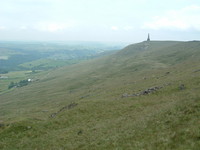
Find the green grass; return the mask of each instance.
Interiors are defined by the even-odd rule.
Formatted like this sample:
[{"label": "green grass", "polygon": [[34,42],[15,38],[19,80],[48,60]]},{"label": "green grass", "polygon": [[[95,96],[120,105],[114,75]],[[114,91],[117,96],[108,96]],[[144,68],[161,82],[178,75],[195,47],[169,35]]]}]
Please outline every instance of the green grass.
[{"label": "green grass", "polygon": [[29,72],[27,71],[15,71],[17,72],[12,72],[5,74],[0,75],[8,78],[4,78],[0,79],[0,94],[3,94],[1,93],[8,90],[8,86],[10,83],[11,82],[19,82],[20,80],[27,79],[28,77],[26,74]]},{"label": "green grass", "polygon": [[[179,150],[190,149],[199,150],[200,142],[200,124],[199,120],[200,110],[200,71],[194,72],[200,69],[199,61],[200,59],[200,42],[155,42],[141,43],[129,46],[123,50],[115,54],[78,64],[53,70],[38,76],[39,80],[25,87],[17,88],[7,93],[0,95],[0,121],[7,125],[0,128],[0,149],[142,149],[154,150],[175,149]],[[122,94],[127,93],[131,94],[139,92],[153,86],[164,86],[163,88],[151,94],[136,97],[122,98]],[[54,119],[49,116],[73,102],[79,103],[72,109],[60,111]],[[184,84],[186,88],[183,90],[179,90],[179,84]]]},{"label": "green grass", "polygon": [[47,70],[60,67],[70,65],[83,61],[83,60],[74,59],[70,60],[62,60],[46,59],[41,59],[37,60],[30,62],[25,63],[20,65],[20,66],[30,70],[32,70],[36,69],[36,70],[40,69]]},{"label": "green grass", "polygon": [[11,91],[8,89],[8,85],[12,82],[16,83],[22,80],[33,79],[35,81],[39,79],[40,77],[44,77],[47,76],[47,75],[49,71],[34,70],[36,71],[34,72],[33,72],[29,70],[25,71],[16,71],[10,72],[6,74],[0,74],[0,76],[7,77],[5,78],[1,78],[0,81],[0,95],[6,92],[7,92]]}]

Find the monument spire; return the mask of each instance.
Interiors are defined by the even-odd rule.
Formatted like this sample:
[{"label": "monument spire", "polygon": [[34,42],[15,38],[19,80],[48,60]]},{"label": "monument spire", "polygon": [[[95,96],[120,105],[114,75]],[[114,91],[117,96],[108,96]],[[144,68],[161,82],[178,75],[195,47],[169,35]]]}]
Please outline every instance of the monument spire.
[{"label": "monument spire", "polygon": [[150,41],[150,34],[148,32],[148,36],[147,41]]}]

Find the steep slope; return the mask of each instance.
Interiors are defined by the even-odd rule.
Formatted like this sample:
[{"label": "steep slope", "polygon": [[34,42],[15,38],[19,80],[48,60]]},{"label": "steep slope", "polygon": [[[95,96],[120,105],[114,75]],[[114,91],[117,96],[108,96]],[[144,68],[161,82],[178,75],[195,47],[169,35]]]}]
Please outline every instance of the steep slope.
[{"label": "steep slope", "polygon": [[[148,149],[197,149],[200,145],[199,134],[200,96],[199,92],[200,88],[200,42],[189,42],[153,41],[134,44],[129,46],[117,53],[112,55],[52,71],[38,81],[31,84],[26,87],[18,88],[6,94],[0,95],[0,119],[5,125],[0,130],[0,149],[11,149],[15,148],[24,149],[113,149]],[[145,90],[151,87],[162,87],[149,94],[145,94]]]}]

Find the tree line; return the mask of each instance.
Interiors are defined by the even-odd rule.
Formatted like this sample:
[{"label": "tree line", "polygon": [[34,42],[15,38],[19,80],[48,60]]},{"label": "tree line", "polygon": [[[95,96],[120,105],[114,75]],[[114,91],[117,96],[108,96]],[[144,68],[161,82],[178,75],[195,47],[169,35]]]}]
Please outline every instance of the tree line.
[{"label": "tree line", "polygon": [[8,85],[8,89],[10,89],[14,87],[22,87],[28,85],[29,81],[27,80],[22,80],[16,83],[12,82]]}]

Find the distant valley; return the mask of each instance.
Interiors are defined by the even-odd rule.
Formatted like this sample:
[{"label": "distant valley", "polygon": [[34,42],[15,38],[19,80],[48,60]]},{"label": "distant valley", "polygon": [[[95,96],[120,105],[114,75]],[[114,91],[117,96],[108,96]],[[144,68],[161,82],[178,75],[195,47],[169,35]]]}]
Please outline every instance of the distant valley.
[{"label": "distant valley", "polygon": [[46,70],[62,66],[69,64],[73,64],[78,62],[82,60],[86,60],[94,57],[98,57],[100,55],[107,52],[121,49],[125,44],[114,44],[110,43],[92,42],[0,42],[0,72],[2,73],[6,71],[27,70],[27,69],[38,70]]}]

